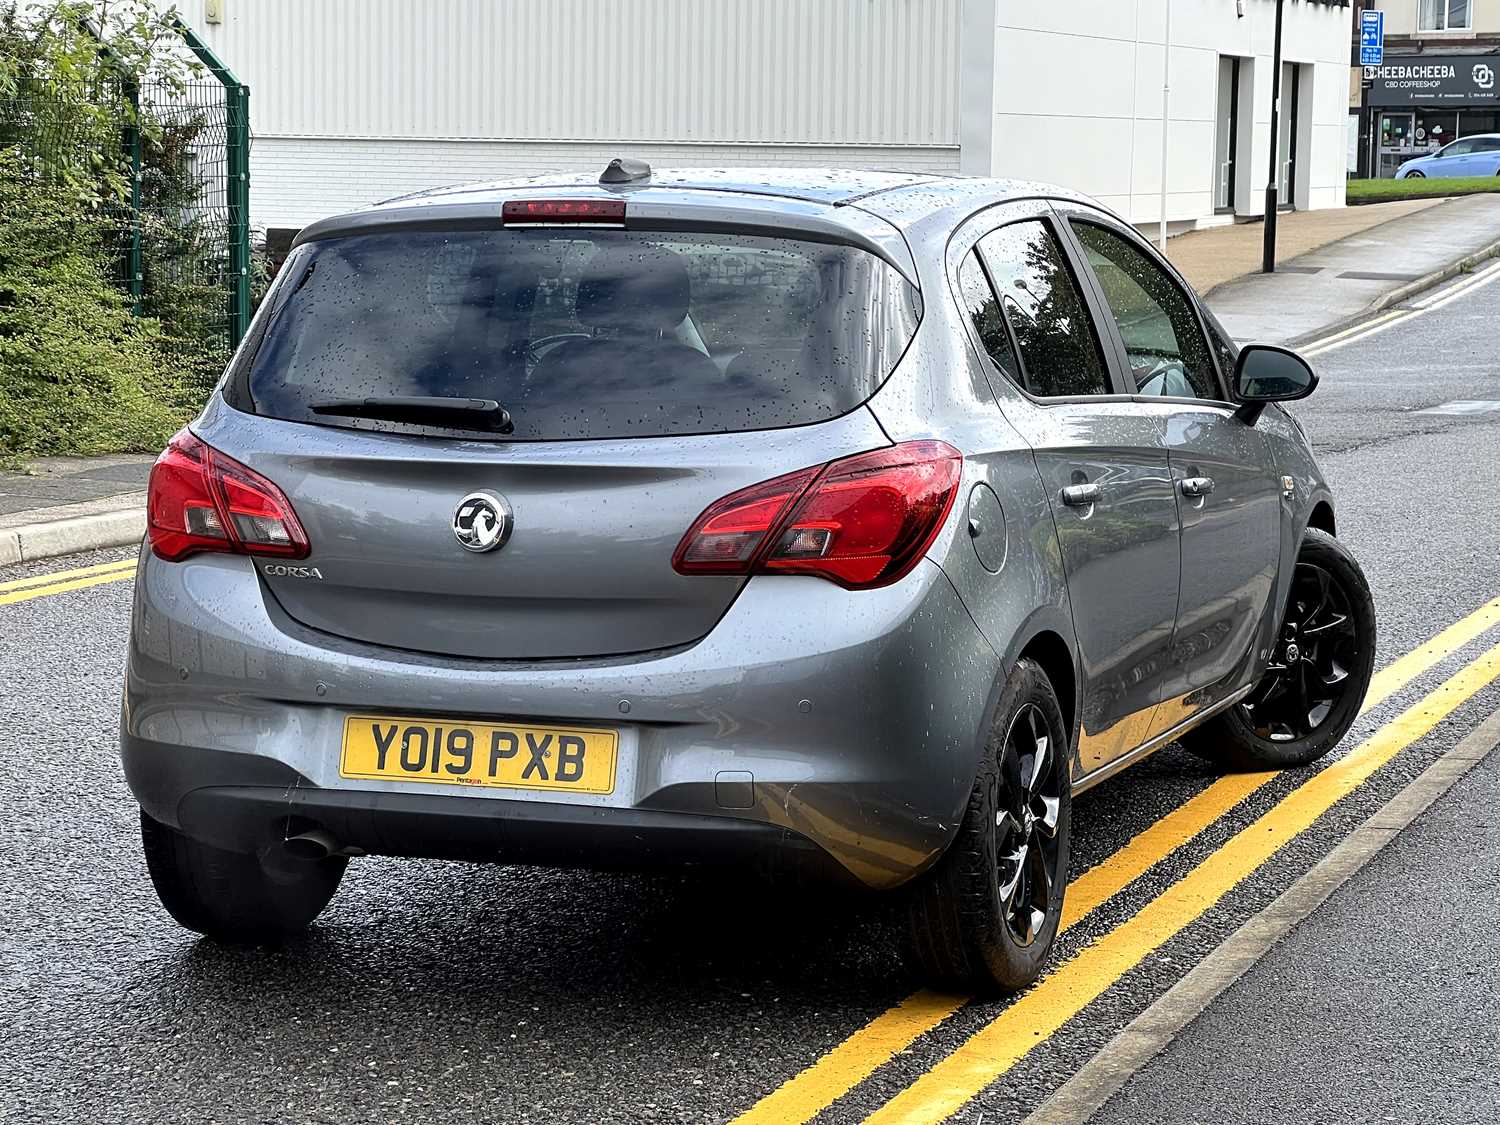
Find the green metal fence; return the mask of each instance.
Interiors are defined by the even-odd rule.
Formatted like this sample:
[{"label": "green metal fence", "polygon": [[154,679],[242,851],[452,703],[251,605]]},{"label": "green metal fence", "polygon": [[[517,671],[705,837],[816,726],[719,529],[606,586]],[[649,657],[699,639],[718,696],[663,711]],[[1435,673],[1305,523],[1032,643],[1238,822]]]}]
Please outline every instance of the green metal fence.
[{"label": "green metal fence", "polygon": [[31,83],[23,96],[0,101],[0,144],[18,145],[31,155],[36,169],[91,167],[125,185],[120,198],[106,206],[119,281],[137,314],[159,317],[172,335],[191,342],[205,372],[221,366],[248,328],[254,284],[249,213],[249,89],[182,23],[177,23],[183,44],[203,64],[185,77],[116,73],[98,83],[93,99],[105,113],[87,117],[71,110],[63,100],[49,96],[45,83]]},{"label": "green metal fence", "polygon": [[198,150],[222,159],[222,165],[201,178],[206,197],[212,191],[215,218],[222,221],[227,275],[224,279],[228,304],[228,328],[231,347],[237,345],[250,324],[253,279],[251,275],[249,201],[249,166],[250,144],[249,87],[239,81],[228,67],[180,20],[176,25],[185,42],[211,76],[211,80],[188,83],[185,91],[174,98],[162,98],[162,106],[171,106],[171,112],[197,122],[214,122],[217,130],[210,135],[200,134],[207,143]]}]

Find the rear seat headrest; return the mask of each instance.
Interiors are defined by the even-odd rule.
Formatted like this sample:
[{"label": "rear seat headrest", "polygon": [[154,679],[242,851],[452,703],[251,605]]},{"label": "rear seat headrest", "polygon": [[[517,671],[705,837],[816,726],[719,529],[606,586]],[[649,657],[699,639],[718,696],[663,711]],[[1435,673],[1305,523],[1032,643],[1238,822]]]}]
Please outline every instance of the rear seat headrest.
[{"label": "rear seat headrest", "polygon": [[576,300],[576,318],[581,324],[596,328],[665,331],[678,327],[689,311],[692,283],[680,255],[659,246],[640,244],[628,246],[607,246],[598,250],[588,264],[579,283]]}]

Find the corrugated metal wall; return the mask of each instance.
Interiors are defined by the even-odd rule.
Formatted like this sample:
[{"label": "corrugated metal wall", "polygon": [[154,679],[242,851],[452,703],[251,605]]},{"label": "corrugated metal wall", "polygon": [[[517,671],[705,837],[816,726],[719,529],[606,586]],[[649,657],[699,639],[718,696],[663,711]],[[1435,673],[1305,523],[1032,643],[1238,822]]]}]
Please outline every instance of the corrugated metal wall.
[{"label": "corrugated metal wall", "polygon": [[225,23],[205,25],[200,0],[184,5],[210,44],[251,87],[254,129],[261,136],[309,136],[868,145],[953,145],[958,143],[957,73],[960,0],[224,0]]}]

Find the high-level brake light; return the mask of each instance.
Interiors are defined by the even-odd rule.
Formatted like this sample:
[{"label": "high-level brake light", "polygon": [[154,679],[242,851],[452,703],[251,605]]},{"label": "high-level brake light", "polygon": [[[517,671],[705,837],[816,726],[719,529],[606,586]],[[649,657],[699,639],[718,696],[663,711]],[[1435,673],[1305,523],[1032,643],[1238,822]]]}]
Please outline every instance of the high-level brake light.
[{"label": "high-level brake light", "polygon": [[568,223],[597,224],[624,224],[626,205],[624,200],[606,199],[550,199],[546,200],[511,200],[502,204],[502,222],[508,225],[538,224],[549,225]]}]

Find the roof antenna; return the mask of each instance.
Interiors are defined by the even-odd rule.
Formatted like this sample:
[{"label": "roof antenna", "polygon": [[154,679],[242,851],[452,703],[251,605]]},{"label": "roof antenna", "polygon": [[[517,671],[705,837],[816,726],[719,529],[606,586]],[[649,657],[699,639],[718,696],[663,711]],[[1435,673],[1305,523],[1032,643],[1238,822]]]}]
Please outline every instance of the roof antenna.
[{"label": "roof antenna", "polygon": [[622,184],[649,180],[651,176],[651,167],[646,161],[625,157],[612,159],[599,178],[601,185]]}]

